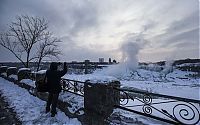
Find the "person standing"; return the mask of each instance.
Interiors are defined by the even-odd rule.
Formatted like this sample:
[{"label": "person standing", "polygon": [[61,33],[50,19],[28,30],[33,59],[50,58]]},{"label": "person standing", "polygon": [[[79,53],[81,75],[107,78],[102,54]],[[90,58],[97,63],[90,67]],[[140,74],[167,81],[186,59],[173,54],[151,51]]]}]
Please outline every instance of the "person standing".
[{"label": "person standing", "polygon": [[62,71],[58,71],[58,66],[59,64],[55,62],[53,62],[50,64],[50,68],[51,69],[47,70],[46,74],[48,89],[49,94],[48,96],[48,100],[46,106],[46,113],[50,112],[50,106],[51,108],[51,117],[54,117],[57,113],[56,109],[57,105],[58,98],[59,96],[60,91],[61,93],[62,88],[60,83],[61,77],[65,75],[66,74],[68,69],[65,61],[64,63],[64,67]]}]

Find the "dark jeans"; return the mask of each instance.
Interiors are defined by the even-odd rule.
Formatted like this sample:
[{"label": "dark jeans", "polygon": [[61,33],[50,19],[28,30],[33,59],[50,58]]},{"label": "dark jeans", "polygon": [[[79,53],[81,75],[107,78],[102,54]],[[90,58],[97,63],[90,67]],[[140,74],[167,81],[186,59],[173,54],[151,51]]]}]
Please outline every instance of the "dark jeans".
[{"label": "dark jeans", "polygon": [[50,105],[51,107],[51,112],[52,114],[56,114],[56,108],[58,100],[59,94],[60,93],[49,93],[48,99],[46,107],[46,110],[50,110]]}]

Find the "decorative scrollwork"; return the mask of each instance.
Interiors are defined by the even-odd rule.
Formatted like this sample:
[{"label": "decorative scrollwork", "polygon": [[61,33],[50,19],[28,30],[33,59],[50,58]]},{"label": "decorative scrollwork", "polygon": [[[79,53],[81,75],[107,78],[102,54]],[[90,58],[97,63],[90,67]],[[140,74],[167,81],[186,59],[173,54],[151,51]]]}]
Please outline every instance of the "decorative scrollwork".
[{"label": "decorative scrollwork", "polygon": [[[199,105],[198,100],[194,100],[183,98],[158,94],[151,93],[140,91],[142,92],[136,91],[134,94],[134,90],[133,90],[115,89],[119,91],[120,91],[120,104],[123,108],[122,109],[133,112],[143,112],[145,116],[151,117],[159,120],[173,124],[184,124],[191,125],[198,124],[200,120],[200,116],[199,109],[198,110]],[[155,100],[153,103],[153,98],[151,98],[156,96],[161,98],[155,98]],[[129,104],[130,101],[134,101],[130,103]],[[134,107],[139,107],[137,108]]]},{"label": "decorative scrollwork", "polygon": [[198,109],[192,104],[190,103],[186,103],[188,104],[178,104],[173,107],[173,115],[177,121],[178,121],[184,124],[196,124],[198,123],[200,118]]},{"label": "decorative scrollwork", "polygon": [[121,95],[120,100],[120,105],[124,106],[128,104],[129,100],[129,98],[128,93],[124,92],[125,91],[120,91],[120,97]]},{"label": "decorative scrollwork", "polygon": [[77,82],[79,81],[73,81],[62,79],[62,84],[63,90],[71,92],[76,94],[81,95],[83,96],[84,94],[84,84],[82,83]]},{"label": "decorative scrollwork", "polygon": [[84,94],[84,86],[79,86],[79,92],[82,94]]},{"label": "decorative scrollwork", "polygon": [[146,104],[142,106],[144,107],[142,108],[144,113],[147,114],[152,114],[152,109],[150,105]]},{"label": "decorative scrollwork", "polygon": [[152,97],[148,95],[144,95],[143,98],[144,105],[145,104],[151,104],[152,102]]}]

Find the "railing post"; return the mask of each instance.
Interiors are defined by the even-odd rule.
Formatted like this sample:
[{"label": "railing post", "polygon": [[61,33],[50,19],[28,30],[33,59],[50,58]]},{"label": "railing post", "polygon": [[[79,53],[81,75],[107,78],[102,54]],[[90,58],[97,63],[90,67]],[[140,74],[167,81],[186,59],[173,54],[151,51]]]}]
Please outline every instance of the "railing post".
[{"label": "railing post", "polygon": [[78,88],[77,84],[78,86],[77,82],[74,82],[74,91],[75,93],[78,92],[78,89],[77,86]]},{"label": "railing post", "polygon": [[88,74],[88,68],[90,60],[89,62],[89,60],[85,60],[85,74]]},{"label": "railing post", "polygon": [[101,125],[105,124],[105,119],[106,119],[112,114],[114,107],[114,105],[118,104],[119,106],[120,101],[120,97],[119,91],[116,91],[112,88],[115,87],[120,86],[120,82],[118,81],[115,81],[106,83],[100,83],[92,84],[88,82],[85,83],[84,88],[84,104],[85,112],[87,119],[87,124],[92,125]]}]

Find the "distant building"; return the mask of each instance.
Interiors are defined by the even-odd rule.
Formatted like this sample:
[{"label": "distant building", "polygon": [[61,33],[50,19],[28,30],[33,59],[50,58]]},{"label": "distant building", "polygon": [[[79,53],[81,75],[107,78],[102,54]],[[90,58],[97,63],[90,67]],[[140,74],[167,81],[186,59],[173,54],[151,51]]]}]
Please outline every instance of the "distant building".
[{"label": "distant building", "polygon": [[111,58],[109,58],[109,64],[113,63],[112,62]]},{"label": "distant building", "polygon": [[86,63],[89,63],[91,61],[89,60],[85,60]]},{"label": "distant building", "polygon": [[101,63],[104,62],[104,58],[99,58],[99,62]]}]

